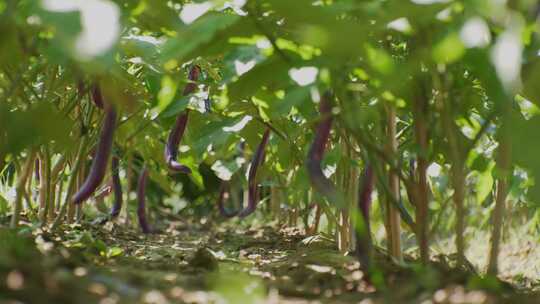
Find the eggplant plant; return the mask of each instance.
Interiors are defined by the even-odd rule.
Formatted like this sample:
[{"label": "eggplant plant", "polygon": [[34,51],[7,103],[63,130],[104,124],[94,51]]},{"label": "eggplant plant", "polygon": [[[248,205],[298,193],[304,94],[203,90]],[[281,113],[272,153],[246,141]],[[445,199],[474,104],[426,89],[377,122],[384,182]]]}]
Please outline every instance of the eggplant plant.
[{"label": "eggplant plant", "polygon": [[[75,221],[83,223],[96,212],[94,205],[82,203],[93,197],[102,183],[110,178],[113,194],[102,199],[112,205],[108,217],[121,219],[110,224],[132,229],[129,212],[130,198],[137,196],[139,226],[144,234],[154,231],[145,218],[147,208],[157,220],[170,215],[212,224],[217,202],[220,215],[247,226],[252,222],[292,227],[307,235],[328,237],[343,254],[354,253],[364,268],[376,267],[377,246],[387,246],[384,253],[400,263],[413,256],[419,264],[430,265],[443,239],[451,240],[448,255],[455,251],[457,267],[469,266],[471,230],[491,235],[486,273],[499,274],[503,236],[517,214],[531,227],[537,227],[540,196],[540,143],[533,136],[540,126],[538,5],[532,1],[317,1],[313,0],[209,1],[178,1],[164,5],[134,5],[105,0],[97,2],[111,8],[110,14],[99,14],[113,28],[105,34],[96,34],[102,20],[88,21],[90,4],[71,3],[68,9],[46,0],[42,5],[0,0],[0,214],[13,230],[22,225],[56,233]],[[229,182],[233,176],[244,185],[245,204],[235,211],[225,207],[238,190]],[[253,155],[230,158],[243,141]],[[87,37],[105,39],[99,43],[88,43]],[[202,9],[197,16],[188,13],[190,9]],[[135,173],[144,161],[138,180]]]}]

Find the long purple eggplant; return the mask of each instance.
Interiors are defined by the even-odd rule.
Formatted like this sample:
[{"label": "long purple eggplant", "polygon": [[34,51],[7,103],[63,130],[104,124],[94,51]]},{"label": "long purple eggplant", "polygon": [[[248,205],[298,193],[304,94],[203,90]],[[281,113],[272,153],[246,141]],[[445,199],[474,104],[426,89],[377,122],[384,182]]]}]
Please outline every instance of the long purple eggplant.
[{"label": "long purple eggplant", "polygon": [[[183,165],[176,161],[178,154],[178,147],[183,136],[187,123],[189,115],[189,109],[186,109],[184,112],[179,114],[169,135],[165,150],[165,160],[170,170],[177,172],[181,172],[190,175],[191,171],[187,166]],[[201,71],[199,66],[195,65],[190,70],[188,78],[190,81],[185,87],[183,93],[184,96],[192,93],[196,90],[197,86],[195,82],[199,78]]]},{"label": "long purple eggplant", "polygon": [[148,174],[148,170],[146,166],[143,166],[139,178],[137,188],[137,195],[138,203],[137,214],[139,222],[141,229],[144,234],[148,234],[152,232],[152,230],[149,225],[146,216],[145,192],[146,188]]},{"label": "long purple eggplant", "polygon": [[191,174],[191,170],[187,166],[183,165],[176,161],[178,154],[178,146],[182,138],[188,121],[189,109],[187,109],[177,117],[175,124],[169,135],[165,151],[165,158],[169,168],[173,171],[180,172],[187,174]]},{"label": "long purple eggplant", "polygon": [[201,69],[198,65],[194,65],[190,70],[189,72],[188,79],[190,82],[186,84],[184,88],[183,95],[185,96],[190,94],[194,92],[197,88],[197,84],[195,83],[199,78],[201,73]]},{"label": "long purple eggplant", "polygon": [[229,183],[226,181],[222,181],[220,189],[220,191],[217,204],[220,215],[226,218],[231,218],[237,215],[240,212],[237,210],[229,211],[226,209],[225,204],[226,197],[229,193]]},{"label": "long purple eggplant", "polygon": [[257,175],[257,170],[264,163],[265,150],[269,140],[271,130],[268,127],[263,135],[262,139],[256,151],[251,163],[248,175],[248,206],[237,215],[242,218],[247,216],[254,212],[256,208],[258,200]]},{"label": "long purple eggplant", "polygon": [[119,175],[119,158],[113,155],[111,163],[112,186],[114,193],[114,201],[113,205],[111,209],[110,216],[112,218],[116,218],[120,213],[123,204],[122,191],[121,183]]},{"label": "long purple eggplant", "polygon": [[94,103],[98,108],[103,109],[104,107],[104,103],[100,88],[98,84],[94,84],[91,89],[92,97]]},{"label": "long purple eggplant", "polygon": [[79,96],[84,96],[85,92],[86,89],[85,84],[82,78],[79,78],[77,81],[77,90]]},{"label": "long purple eggplant", "polygon": [[364,173],[359,191],[358,203],[358,207],[361,213],[361,217],[355,230],[356,240],[356,253],[363,269],[368,270],[371,264],[372,245],[369,216],[369,212],[372,200],[371,200],[374,184],[374,174],[372,166],[367,163]]},{"label": "long purple eggplant", "polygon": [[333,119],[331,111],[332,111],[331,94],[327,93],[322,96],[319,106],[319,110],[322,118],[317,126],[315,133],[315,137],[308,153],[308,157],[306,165],[310,181],[315,190],[325,197],[332,203],[336,204],[340,207],[343,207],[344,200],[333,183],[329,179],[325,177],[321,167],[321,164],[329,138]]},{"label": "long purple eggplant", "polygon": [[78,191],[72,198],[72,202],[75,204],[79,204],[90,197],[101,183],[104,178],[113,142],[113,137],[116,125],[117,115],[116,109],[113,105],[107,104],[105,108],[105,116],[103,121],[98,146],[91,167],[90,172],[84,183]]},{"label": "long purple eggplant", "polygon": [[40,162],[39,158],[36,158],[34,164],[34,177],[37,182],[41,181],[40,180],[40,174],[41,176],[40,169]]}]

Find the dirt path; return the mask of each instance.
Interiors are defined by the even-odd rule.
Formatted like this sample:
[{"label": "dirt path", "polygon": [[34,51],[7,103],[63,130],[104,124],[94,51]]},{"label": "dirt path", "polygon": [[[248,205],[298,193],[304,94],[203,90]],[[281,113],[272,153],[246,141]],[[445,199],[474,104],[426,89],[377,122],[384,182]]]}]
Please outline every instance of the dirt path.
[{"label": "dirt path", "polygon": [[231,223],[218,225],[176,221],[170,221],[160,234],[142,236],[133,230],[111,223],[99,228],[74,226],[69,230],[54,235],[37,232],[32,235],[28,232],[16,235],[6,230],[0,230],[0,303],[13,303],[17,300],[27,303],[157,303],[256,303],[517,303],[538,303],[538,297],[518,292],[510,286],[494,280],[481,279],[466,271],[449,270],[447,261],[435,263],[433,269],[423,269],[417,266],[398,266],[377,254],[379,269],[372,278],[373,285],[366,283],[364,274],[353,257],[345,256],[336,251],[331,240],[321,235],[306,237],[295,229],[280,229],[270,226],[241,228]]}]

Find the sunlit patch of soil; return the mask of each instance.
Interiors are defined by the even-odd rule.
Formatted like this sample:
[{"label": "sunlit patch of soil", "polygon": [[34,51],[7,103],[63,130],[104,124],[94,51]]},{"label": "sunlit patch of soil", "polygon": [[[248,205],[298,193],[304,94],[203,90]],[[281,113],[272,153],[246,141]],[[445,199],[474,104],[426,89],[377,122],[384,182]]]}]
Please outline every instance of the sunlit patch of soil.
[{"label": "sunlit patch of soil", "polygon": [[520,292],[510,285],[497,280],[480,278],[470,269],[454,269],[452,256],[437,255],[429,268],[420,267],[407,257],[405,264],[398,265],[378,249],[375,258],[377,267],[368,278],[354,257],[339,253],[331,239],[323,235],[306,236],[300,229],[269,226],[248,226],[230,222],[224,223],[172,220],[162,221],[160,234],[142,235],[134,229],[121,224],[111,223],[98,227],[89,225],[65,227],[57,233],[40,232],[17,234],[2,229],[0,252],[0,302],[14,300],[33,303],[39,300],[90,303],[324,303],[537,303],[537,296]]}]

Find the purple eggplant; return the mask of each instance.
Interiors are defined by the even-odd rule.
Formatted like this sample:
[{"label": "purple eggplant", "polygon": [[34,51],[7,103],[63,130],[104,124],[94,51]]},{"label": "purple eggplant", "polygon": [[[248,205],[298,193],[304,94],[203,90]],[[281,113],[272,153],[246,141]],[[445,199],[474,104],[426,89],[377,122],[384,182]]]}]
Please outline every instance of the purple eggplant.
[{"label": "purple eggplant", "polygon": [[[168,138],[165,150],[165,160],[170,170],[187,174],[191,174],[191,170],[187,166],[183,165],[176,161],[178,154],[178,147],[183,136],[187,124],[189,113],[189,109],[186,109],[184,112],[179,114],[171,131]],[[188,78],[191,82],[186,85],[183,92],[184,96],[192,93],[196,90],[197,86],[195,82],[199,77],[201,72],[200,67],[195,65],[190,70]]]},{"label": "purple eggplant", "polygon": [[226,218],[231,218],[237,215],[239,212],[238,210],[234,211],[228,211],[225,206],[226,195],[227,197],[229,193],[229,183],[226,181],[222,181],[220,189],[220,191],[217,204],[220,215]]},{"label": "purple eggplant", "polygon": [[178,146],[184,133],[188,120],[189,110],[187,109],[177,117],[174,127],[169,135],[165,151],[165,158],[169,168],[173,171],[180,172],[187,174],[191,174],[191,170],[187,166],[183,165],[176,161],[178,154]]},{"label": "purple eggplant", "polygon": [[370,229],[369,212],[372,200],[371,200],[374,184],[374,174],[372,166],[367,163],[364,173],[359,191],[358,203],[358,207],[361,213],[361,216],[355,230],[356,240],[356,254],[362,266],[365,270],[369,269],[371,261],[372,247],[371,233]]},{"label": "purple eggplant", "polygon": [[195,65],[190,69],[189,73],[188,78],[190,81],[184,88],[183,94],[184,96],[188,95],[192,93],[197,89],[197,85],[195,82],[199,79],[201,72],[201,70],[199,66]]},{"label": "purple eggplant", "polygon": [[325,197],[332,203],[342,206],[344,202],[343,198],[337,190],[334,184],[327,178],[325,176],[322,170],[321,165],[325,150],[330,137],[331,126],[333,121],[332,114],[332,110],[331,95],[327,92],[321,99],[319,106],[319,110],[322,117],[315,131],[315,137],[309,151],[306,165],[310,181],[315,190]]},{"label": "purple eggplant", "polygon": [[114,193],[114,201],[113,205],[111,209],[110,216],[112,218],[116,218],[120,213],[122,207],[123,201],[123,197],[121,183],[119,175],[119,158],[113,155],[111,163],[112,186]]},{"label": "purple eggplant", "polygon": [[92,97],[94,103],[98,108],[103,109],[104,107],[104,103],[100,88],[98,84],[94,84],[91,89]]},{"label": "purple eggplant", "polygon": [[146,217],[145,194],[146,187],[148,174],[148,170],[146,166],[143,166],[139,178],[137,188],[137,195],[138,203],[137,214],[140,226],[144,234],[148,234],[152,232],[152,230],[149,225]]},{"label": "purple eggplant", "polygon": [[257,170],[264,163],[265,149],[269,140],[271,130],[268,127],[263,135],[262,139],[256,151],[251,163],[248,175],[248,206],[237,215],[242,218],[247,216],[254,212],[256,208],[258,200],[257,175]]},{"label": "purple eggplant", "polygon": [[40,162],[39,158],[36,158],[34,164],[34,177],[37,182],[41,181],[40,180],[40,174],[41,176],[40,169]]},{"label": "purple eggplant", "polygon": [[85,84],[83,80],[79,78],[77,82],[77,85],[78,95],[82,97],[83,95],[84,97],[85,91],[86,89]]},{"label": "purple eggplant", "polygon": [[113,142],[113,137],[116,125],[117,115],[116,108],[112,105],[108,104],[105,108],[105,116],[103,121],[98,146],[91,167],[90,172],[82,186],[72,198],[72,202],[75,204],[79,204],[90,197],[101,183],[104,178]]}]

